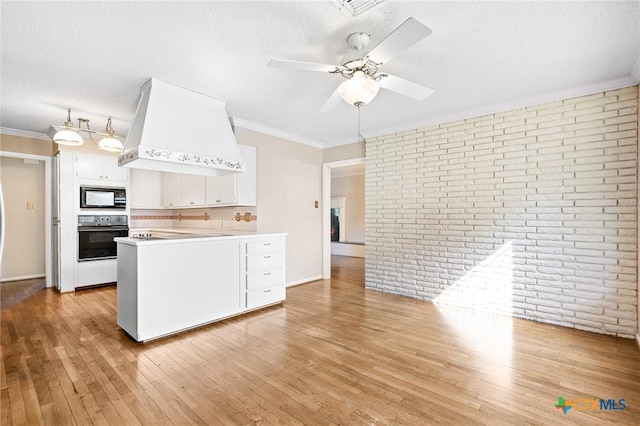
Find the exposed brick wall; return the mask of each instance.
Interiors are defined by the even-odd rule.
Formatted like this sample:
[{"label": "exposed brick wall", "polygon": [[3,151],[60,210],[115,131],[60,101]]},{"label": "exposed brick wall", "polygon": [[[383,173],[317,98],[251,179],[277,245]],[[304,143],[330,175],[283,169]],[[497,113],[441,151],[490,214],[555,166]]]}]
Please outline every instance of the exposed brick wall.
[{"label": "exposed brick wall", "polygon": [[459,306],[511,314],[518,317],[632,338],[637,331],[637,185],[638,87],[633,87],[378,137],[366,142],[366,287]]}]

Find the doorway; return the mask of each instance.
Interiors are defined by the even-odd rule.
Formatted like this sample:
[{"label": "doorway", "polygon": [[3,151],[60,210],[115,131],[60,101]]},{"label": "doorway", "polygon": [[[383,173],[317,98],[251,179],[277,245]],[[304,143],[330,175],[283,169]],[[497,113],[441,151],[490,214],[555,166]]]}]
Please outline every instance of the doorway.
[{"label": "doorway", "polygon": [[[332,228],[332,222],[336,223],[334,218],[332,221],[332,196],[331,183],[332,173],[340,168],[345,168],[351,166],[362,166],[365,161],[364,157],[332,162],[323,164],[323,234],[322,238],[323,246],[323,279],[331,279],[332,264],[331,260],[332,252],[331,248],[332,240],[331,232]],[[343,229],[338,232],[347,235],[345,229],[348,225],[348,221],[344,219],[341,225]]]},{"label": "doorway", "polygon": [[5,151],[0,151],[0,158],[2,162],[2,178],[0,182],[0,188],[3,192],[4,209],[2,213],[4,247],[2,255],[2,281],[35,278],[45,276],[45,287],[52,287],[52,236],[51,231],[52,157]]}]

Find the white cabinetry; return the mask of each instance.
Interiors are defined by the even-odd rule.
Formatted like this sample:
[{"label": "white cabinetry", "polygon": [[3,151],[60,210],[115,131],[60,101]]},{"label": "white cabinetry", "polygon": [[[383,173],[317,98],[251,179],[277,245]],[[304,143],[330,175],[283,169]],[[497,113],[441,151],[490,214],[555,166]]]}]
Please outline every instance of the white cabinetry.
[{"label": "white cabinetry", "polygon": [[176,173],[172,173],[164,172],[162,175],[162,206],[166,208],[172,208],[181,207],[182,203],[182,198],[181,175]]},{"label": "white cabinetry", "polygon": [[182,207],[199,207],[205,205],[205,176],[187,174],[183,174],[181,179],[182,197]]},{"label": "white cabinetry", "polygon": [[77,214],[76,205],[78,198],[78,187],[74,179],[74,168],[75,158],[73,153],[68,151],[59,151],[58,156],[57,177],[57,202],[58,206],[57,217],[53,220],[57,222],[58,234],[57,248],[58,278],[57,288],[61,293],[74,291],[76,286],[77,264],[77,225],[76,218]]},{"label": "white cabinetry", "polygon": [[255,147],[243,145],[238,145],[241,154],[246,165],[244,173],[235,173],[214,177],[206,177],[206,205],[211,206],[257,206],[257,152]]},{"label": "white cabinetry", "polygon": [[129,198],[131,208],[148,208],[150,209],[162,207],[162,172],[153,170],[139,169],[131,169],[130,174],[130,194]]},{"label": "white cabinetry", "polygon": [[164,172],[162,180],[162,206],[166,208],[189,207],[201,207],[205,205],[205,176],[172,173]]},{"label": "white cabinetry", "polygon": [[106,259],[104,260],[85,262],[78,262],[77,267],[77,287],[109,283],[115,283],[117,280],[117,263],[116,259]]},{"label": "white cabinetry", "polygon": [[242,145],[237,145],[247,166],[245,172],[224,174],[216,177],[135,169],[131,170],[131,208],[169,208],[235,206],[257,206],[257,152],[255,147]]},{"label": "white cabinetry", "polygon": [[209,206],[224,205],[233,205],[236,201],[236,176],[231,174],[214,177],[206,176],[206,204]]},{"label": "white cabinetry", "polygon": [[286,297],[285,282],[285,234],[265,234],[253,236],[194,238],[147,241],[130,238],[117,238],[118,248],[117,271],[117,324],[137,341],[143,341],[167,335],[284,301]]},{"label": "white cabinetry", "polygon": [[130,335],[138,341],[148,340],[217,320],[235,314],[240,310],[239,255],[239,240],[226,240],[214,241],[191,241],[186,243],[134,245],[118,244],[117,323]]},{"label": "white cabinetry", "polygon": [[117,158],[109,156],[79,153],[61,150],[57,155],[56,166],[56,200],[54,221],[56,232],[54,239],[56,246],[55,250],[57,254],[56,265],[56,275],[57,287],[60,292],[71,292],[81,286],[114,282],[116,278],[116,261],[112,259],[83,262],[78,262],[78,222],[77,218],[79,214],[126,214],[128,211],[108,212],[100,213],[93,209],[89,212],[81,210],[80,205],[79,188],[85,185],[89,186],[120,187],[128,189],[128,169],[117,167]]},{"label": "white cabinetry", "polygon": [[279,302],[285,299],[285,255],[285,236],[274,236],[251,240],[242,241],[241,254],[242,259],[241,274],[243,287],[242,296],[242,301],[246,309],[252,309],[257,307]]},{"label": "white cabinetry", "polygon": [[80,179],[90,179],[106,181],[113,181],[128,182],[128,168],[118,167],[117,161],[117,157],[104,156],[87,154],[76,154],[76,177]]}]

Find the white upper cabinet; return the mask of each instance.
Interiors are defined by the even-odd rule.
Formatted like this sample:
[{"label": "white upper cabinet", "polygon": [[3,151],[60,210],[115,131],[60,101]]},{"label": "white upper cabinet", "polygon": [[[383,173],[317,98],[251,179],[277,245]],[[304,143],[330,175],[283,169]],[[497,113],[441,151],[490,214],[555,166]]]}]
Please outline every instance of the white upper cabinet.
[{"label": "white upper cabinet", "polygon": [[211,206],[257,206],[257,151],[255,147],[243,145],[237,145],[240,151],[246,166],[245,171],[241,173],[234,173],[213,177],[206,177],[206,205]]},{"label": "white upper cabinet", "polygon": [[131,169],[130,174],[130,194],[129,198],[131,208],[146,208],[153,209],[162,208],[162,172],[154,170],[138,169]]},{"label": "white upper cabinet", "polygon": [[206,204],[210,206],[223,205],[234,205],[237,201],[236,178],[235,174],[221,175],[223,176],[214,177],[206,176]]},{"label": "white upper cabinet", "polygon": [[242,145],[237,145],[246,164],[246,170],[242,173],[231,173],[215,177],[137,169],[131,169],[131,208],[174,208],[230,206],[257,206],[257,152],[255,147]]},{"label": "white upper cabinet", "polygon": [[205,205],[205,176],[195,175],[164,172],[162,182],[162,207],[167,208],[192,207],[201,207]]},{"label": "white upper cabinet", "polygon": [[187,174],[183,174],[181,179],[182,195],[182,207],[199,207],[205,205],[205,176]]},{"label": "white upper cabinet", "polygon": [[92,179],[105,181],[128,182],[128,168],[118,167],[117,161],[117,157],[95,155],[89,154],[76,154],[76,177],[82,179]]},{"label": "white upper cabinet", "polygon": [[182,197],[181,174],[165,172],[162,175],[162,206],[166,208],[176,208],[182,206]]}]

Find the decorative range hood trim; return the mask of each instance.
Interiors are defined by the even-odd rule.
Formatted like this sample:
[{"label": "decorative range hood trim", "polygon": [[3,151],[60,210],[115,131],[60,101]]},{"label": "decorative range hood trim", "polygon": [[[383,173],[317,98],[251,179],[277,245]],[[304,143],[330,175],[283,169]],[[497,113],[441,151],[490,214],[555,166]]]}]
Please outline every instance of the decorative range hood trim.
[{"label": "decorative range hood trim", "polygon": [[179,173],[214,176],[245,171],[245,166],[223,101],[152,78],[142,85],[137,109],[125,142],[124,150],[118,158],[118,166]]},{"label": "decorative range hood trim", "polygon": [[157,160],[169,163],[182,164],[191,166],[210,167],[213,171],[222,169],[230,171],[241,172],[245,172],[245,163],[240,161],[228,160],[216,157],[209,157],[201,155],[175,151],[161,148],[143,146],[139,146],[124,153],[118,157],[118,165],[123,166],[135,160],[143,159],[150,160]]}]

